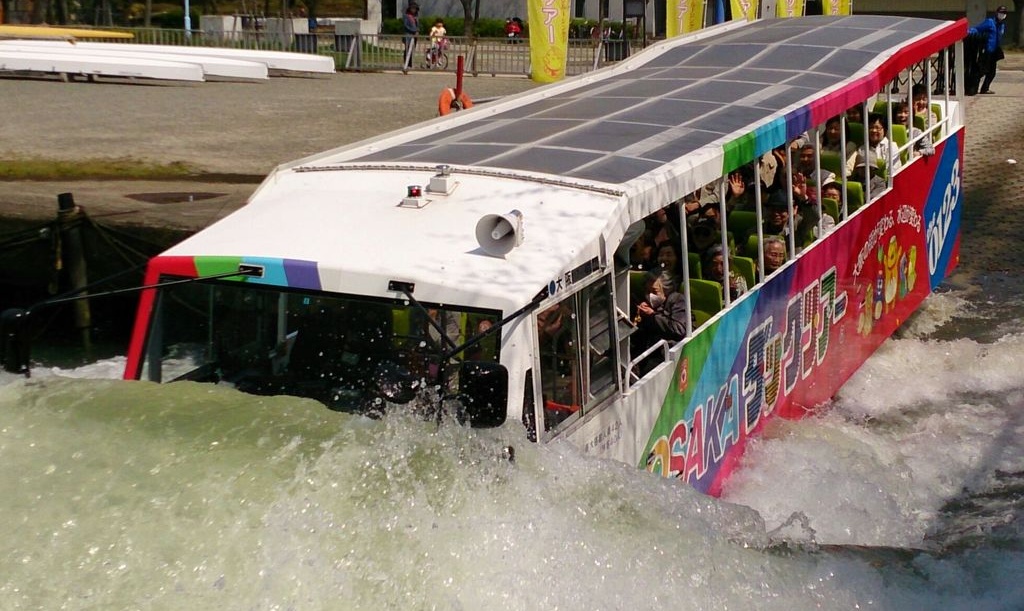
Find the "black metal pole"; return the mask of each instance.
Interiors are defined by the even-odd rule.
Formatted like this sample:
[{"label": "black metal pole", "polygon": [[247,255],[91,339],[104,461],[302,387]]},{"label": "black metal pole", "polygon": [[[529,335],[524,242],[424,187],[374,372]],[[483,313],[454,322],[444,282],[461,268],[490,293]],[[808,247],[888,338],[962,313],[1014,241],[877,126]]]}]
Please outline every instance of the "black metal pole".
[{"label": "black metal pole", "polygon": [[[61,257],[64,268],[68,271],[71,289],[75,291],[83,290],[88,284],[85,254],[80,227],[83,214],[81,209],[75,205],[72,192],[58,194],[58,218],[60,227],[62,244]],[[91,354],[91,339],[90,335],[91,313],[88,299],[78,299],[74,305],[75,328],[79,331],[87,357]]]}]

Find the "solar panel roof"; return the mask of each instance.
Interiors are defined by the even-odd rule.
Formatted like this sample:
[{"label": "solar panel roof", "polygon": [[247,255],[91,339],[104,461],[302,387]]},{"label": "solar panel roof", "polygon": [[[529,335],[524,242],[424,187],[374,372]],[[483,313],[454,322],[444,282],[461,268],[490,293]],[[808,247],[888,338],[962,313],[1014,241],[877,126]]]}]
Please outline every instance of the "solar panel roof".
[{"label": "solar panel roof", "polygon": [[[822,92],[849,85],[857,74],[874,76],[859,83],[865,97],[891,76],[880,73],[878,65],[903,50],[902,62],[913,61],[904,52],[915,47],[920,60],[959,38],[952,23],[926,19],[860,16],[762,20],[717,36],[692,40],[627,60],[636,62],[627,70],[582,81],[551,96],[515,105],[469,122],[460,121],[376,150],[365,149],[343,157],[350,162],[402,163],[407,162],[483,166],[514,171],[542,172],[588,181],[622,184],[706,146],[751,134],[797,134],[841,109],[844,99],[821,106]],[[785,130],[766,128],[772,121],[785,120]],[[941,41],[933,34],[945,30],[948,34]],[[757,148],[778,145],[765,140]]]}]

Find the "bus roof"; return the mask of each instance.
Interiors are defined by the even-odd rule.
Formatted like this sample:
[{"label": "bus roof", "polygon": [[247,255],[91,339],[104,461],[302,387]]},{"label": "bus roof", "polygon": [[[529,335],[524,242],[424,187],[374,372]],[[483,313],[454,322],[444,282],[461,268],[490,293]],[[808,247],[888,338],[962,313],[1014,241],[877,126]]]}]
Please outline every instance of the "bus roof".
[{"label": "bus roof", "polygon": [[[236,260],[266,267],[265,277],[249,281],[303,289],[395,298],[389,280],[413,283],[419,300],[509,311],[524,304],[544,289],[556,295],[590,273],[621,240],[628,225],[719,177],[724,173],[872,95],[901,70],[965,36],[966,22],[860,16],[728,24],[658,45],[614,67],[281,166],[267,178],[245,207],[159,256],[154,269],[170,273],[217,272],[210,262]],[[489,256],[477,241],[475,231],[481,218],[521,211],[523,241],[505,256]],[[426,195],[422,206],[399,206],[409,185],[427,185],[437,165],[451,165],[457,187],[446,195]]]},{"label": "bus roof", "polygon": [[[736,22],[660,43],[608,70],[589,74],[466,113],[458,113],[386,138],[348,146],[297,162],[301,165],[321,166],[351,162],[418,164],[489,167],[508,171],[548,174],[585,182],[620,185],[632,195],[684,173],[690,180],[674,192],[692,191],[877,92],[902,69],[950,45],[967,35],[967,23],[914,18],[859,15]],[[653,209],[666,203],[658,199]]]}]

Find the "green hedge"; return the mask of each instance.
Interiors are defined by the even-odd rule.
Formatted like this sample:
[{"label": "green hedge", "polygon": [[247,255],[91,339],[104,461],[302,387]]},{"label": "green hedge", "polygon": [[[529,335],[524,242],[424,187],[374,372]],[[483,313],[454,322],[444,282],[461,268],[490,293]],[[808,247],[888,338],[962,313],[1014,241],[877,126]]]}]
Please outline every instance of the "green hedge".
[{"label": "green hedge", "polygon": [[[431,16],[420,18],[420,30],[421,34],[427,34],[438,18],[443,19],[447,34],[454,37],[460,37],[465,35],[465,19],[460,17],[448,17]],[[504,36],[504,20],[481,18],[476,24],[476,35],[482,37],[499,37]],[[402,18],[395,19],[384,19],[382,23],[382,34],[404,34]]]}]

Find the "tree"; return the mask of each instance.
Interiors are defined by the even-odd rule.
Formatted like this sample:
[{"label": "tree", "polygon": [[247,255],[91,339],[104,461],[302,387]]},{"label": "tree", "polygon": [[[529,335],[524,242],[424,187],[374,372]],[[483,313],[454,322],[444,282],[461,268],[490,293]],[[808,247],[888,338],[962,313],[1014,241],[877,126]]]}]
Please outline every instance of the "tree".
[{"label": "tree", "polygon": [[464,36],[470,38],[474,38],[475,22],[479,15],[479,2],[474,3],[474,0],[459,0],[464,10]]},{"label": "tree", "polygon": [[49,10],[49,0],[36,0],[33,3],[30,15],[30,23],[35,24],[46,23],[46,16]]}]

